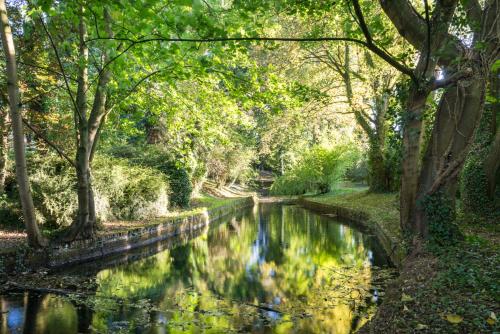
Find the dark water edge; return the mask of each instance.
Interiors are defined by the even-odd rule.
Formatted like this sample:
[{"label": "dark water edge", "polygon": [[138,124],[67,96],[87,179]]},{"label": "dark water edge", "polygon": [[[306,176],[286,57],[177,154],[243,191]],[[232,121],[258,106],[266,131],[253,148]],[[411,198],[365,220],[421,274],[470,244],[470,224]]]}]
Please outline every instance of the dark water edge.
[{"label": "dark water edge", "polygon": [[176,238],[118,256],[65,270],[57,275],[90,276],[96,280],[95,290],[89,296],[43,294],[28,292],[0,296],[0,333],[266,333],[349,333],[362,325],[373,314],[382,295],[390,264],[380,245],[374,237],[352,226],[293,205],[266,203],[242,211],[221,222],[182,238]]}]

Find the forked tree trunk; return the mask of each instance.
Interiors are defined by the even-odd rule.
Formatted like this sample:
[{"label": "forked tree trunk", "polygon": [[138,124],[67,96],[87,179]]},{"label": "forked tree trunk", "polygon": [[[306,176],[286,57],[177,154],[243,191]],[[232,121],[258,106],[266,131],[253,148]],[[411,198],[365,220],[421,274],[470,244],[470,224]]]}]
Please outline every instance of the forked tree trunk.
[{"label": "forked tree trunk", "polygon": [[90,175],[88,130],[87,109],[88,73],[87,65],[89,52],[85,42],[87,35],[87,28],[83,16],[81,12],[79,26],[79,51],[81,64],[80,65],[78,77],[78,86],[76,100],[75,121],[75,125],[77,129],[77,140],[78,144],[76,156],[77,191],[78,207],[77,219],[70,227],[65,237],[66,240],[73,240],[76,238],[91,238],[94,234],[94,224],[89,218],[90,210],[89,205],[94,203],[90,199],[91,192],[90,179]]},{"label": "forked tree trunk", "polygon": [[[445,91],[438,108],[432,133],[423,160],[422,170],[419,178],[418,201],[416,207],[415,224],[417,229],[423,236],[427,236],[429,227],[429,218],[436,214],[432,210],[439,210],[443,213],[448,210],[448,217],[443,216],[432,223],[441,224],[450,224],[454,217],[456,189],[458,175],[461,171],[471,144],[473,136],[482,114],[485,91],[484,77],[478,76],[449,88]],[[430,208],[425,206],[427,197],[440,193],[439,208]]]},{"label": "forked tree trunk", "polygon": [[22,117],[19,110],[20,100],[17,74],[15,48],[6,10],[5,0],[0,0],[0,24],[3,47],[6,59],[7,81],[10,111],[12,123],[14,152],[15,156],[16,174],[23,215],[28,236],[28,242],[31,247],[39,248],[45,246],[47,242],[40,232],[35,217],[35,211],[32,198],[26,164],[24,134],[23,130]]},{"label": "forked tree trunk", "polygon": [[[70,227],[65,239],[70,240],[77,238],[90,238],[94,237],[96,229],[97,219],[95,204],[95,195],[92,184],[91,165],[100,135],[100,132],[107,113],[106,108],[107,96],[108,98],[107,86],[111,79],[111,73],[108,66],[100,72],[91,110],[89,115],[87,106],[88,88],[88,73],[87,64],[89,51],[85,43],[87,36],[87,28],[84,20],[83,13],[81,13],[79,27],[80,51],[80,57],[83,63],[80,67],[76,102],[77,106],[77,110],[75,110],[75,123],[78,133],[78,148],[76,157],[78,193],[78,214],[77,219]],[[111,15],[106,7],[104,13],[106,31],[109,37],[113,37],[111,26]],[[109,61],[109,55],[105,53],[102,60],[103,65]]]}]

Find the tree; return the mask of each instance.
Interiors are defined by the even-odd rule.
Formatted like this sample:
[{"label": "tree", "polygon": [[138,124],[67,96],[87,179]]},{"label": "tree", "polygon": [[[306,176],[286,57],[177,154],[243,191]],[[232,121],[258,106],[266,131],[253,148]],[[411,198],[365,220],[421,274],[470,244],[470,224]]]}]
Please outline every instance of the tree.
[{"label": "tree", "polygon": [[[500,12],[498,0],[487,1],[483,9],[477,1],[462,1],[462,9],[466,12],[467,25],[472,31],[473,37],[471,46],[467,46],[457,37],[448,32],[451,20],[457,8],[458,1],[437,1],[432,17],[427,19],[418,15],[408,1],[381,1],[382,8],[403,36],[421,52],[415,73],[417,81],[413,83],[409,96],[407,107],[408,119],[405,125],[403,179],[401,194],[401,221],[406,230],[412,231],[417,235],[426,237],[433,226],[439,225],[447,227],[453,218],[455,207],[454,202],[457,179],[469,150],[471,140],[483,112],[485,93],[485,84],[490,76],[490,68],[499,55],[500,30],[497,18]],[[418,162],[423,143],[421,142],[422,118],[426,98],[429,92],[438,88],[444,88],[444,92],[437,109],[430,139],[425,148],[422,163]],[[442,80],[434,80],[433,74],[436,64],[443,69],[445,76]],[[449,207],[450,216],[446,219],[439,218],[439,209],[443,211],[443,206]]]},{"label": "tree", "polygon": [[499,103],[500,91],[498,67],[490,77],[490,81],[488,87],[488,94],[486,98],[486,107],[475,136],[471,151],[468,156],[461,177],[461,195],[464,211],[468,211],[481,215],[488,215],[494,213],[496,202],[495,204],[498,172],[500,167],[500,131],[498,119],[500,115]]},{"label": "tree", "polygon": [[[363,52],[351,52],[353,47],[346,43],[343,47],[339,47],[331,51],[329,47],[322,47],[310,50],[311,60],[325,65],[326,69],[338,75],[343,82],[348,106],[356,121],[367,137],[369,146],[368,151],[369,177],[368,181],[371,191],[390,191],[395,188],[392,181],[391,168],[386,160],[386,136],[388,129],[387,118],[389,106],[389,100],[398,76],[394,69],[379,61],[375,64],[370,54]],[[357,69],[353,68],[353,64],[357,64]]]},{"label": "tree", "polygon": [[6,72],[10,112],[12,123],[14,154],[15,154],[16,176],[26,229],[28,236],[28,242],[31,247],[37,248],[45,246],[47,242],[40,232],[36,222],[34,206],[30,188],[29,179],[27,172],[25,152],[25,141],[23,127],[22,116],[20,110],[20,103],[18,81],[17,77],[16,56],[14,43],[8,17],[5,0],[0,0],[0,24],[2,41],[4,52],[6,59]]},{"label": "tree", "polygon": [[0,195],[4,193],[5,189],[5,183],[7,175],[7,171],[9,143],[8,141],[10,125],[9,108],[8,98],[5,93],[7,92],[1,92],[0,101],[1,101],[0,114]]}]

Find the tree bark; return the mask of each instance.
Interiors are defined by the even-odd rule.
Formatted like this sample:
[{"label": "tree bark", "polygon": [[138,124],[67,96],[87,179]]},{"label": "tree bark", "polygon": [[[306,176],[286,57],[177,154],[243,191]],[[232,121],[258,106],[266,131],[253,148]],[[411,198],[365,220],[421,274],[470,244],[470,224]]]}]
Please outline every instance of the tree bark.
[{"label": "tree bark", "polygon": [[[85,43],[87,36],[87,29],[82,12],[80,16],[79,30],[80,46],[80,57],[83,61],[79,71],[78,88],[76,102],[78,110],[75,111],[75,117],[78,134],[78,148],[76,157],[78,192],[78,215],[77,220],[70,228],[66,239],[72,240],[76,238],[92,238],[95,234],[97,219],[95,204],[95,196],[92,184],[91,165],[99,137],[100,131],[106,115],[106,104],[108,95],[107,86],[111,79],[111,73],[109,67],[104,67],[100,72],[91,110],[89,115],[87,105],[88,77],[87,61],[89,51]],[[104,13],[106,31],[109,37],[113,37],[111,26],[111,15],[106,7]],[[106,65],[109,60],[108,55],[105,51],[101,62]]]},{"label": "tree bark", "polygon": [[85,42],[87,35],[87,29],[83,15],[83,9],[81,7],[79,27],[79,53],[81,62],[78,75],[78,84],[76,100],[75,121],[77,129],[77,141],[76,166],[77,184],[78,212],[76,221],[70,227],[65,237],[66,240],[73,240],[78,237],[85,238],[90,238],[94,236],[94,227],[93,222],[89,220],[90,204],[94,202],[90,200],[91,189],[89,177],[90,175],[89,152],[89,129],[87,115],[88,72],[87,65],[89,52]]},{"label": "tree bark", "polygon": [[39,248],[47,245],[47,241],[42,236],[37,225],[35,215],[35,211],[32,198],[27,170],[25,152],[25,141],[21,114],[19,109],[20,103],[19,89],[17,75],[15,47],[9,23],[5,0],[0,0],[0,24],[3,47],[6,59],[7,79],[10,112],[12,123],[14,151],[15,156],[16,174],[22,209],[28,237],[28,244],[32,247]]},{"label": "tree bark", "polygon": [[8,161],[8,153],[9,145],[8,147],[9,123],[9,114],[7,108],[4,109],[0,110],[0,195],[4,193],[5,189],[5,184],[7,175]]}]

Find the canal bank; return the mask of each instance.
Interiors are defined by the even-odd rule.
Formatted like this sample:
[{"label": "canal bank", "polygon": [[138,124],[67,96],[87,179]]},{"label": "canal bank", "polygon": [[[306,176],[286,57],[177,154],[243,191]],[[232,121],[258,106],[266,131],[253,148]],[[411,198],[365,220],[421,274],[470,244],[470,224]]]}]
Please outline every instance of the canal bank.
[{"label": "canal bank", "polygon": [[396,207],[395,198],[393,194],[373,194],[362,192],[355,192],[351,194],[335,195],[329,194],[311,197],[300,197],[296,202],[300,205],[311,210],[335,216],[341,219],[347,220],[368,230],[376,236],[387,254],[396,267],[400,268],[405,256],[405,249],[399,223],[399,213]]},{"label": "canal bank", "polygon": [[373,318],[358,331],[362,333],[497,333],[500,328],[497,318],[500,313],[498,297],[498,278],[500,274],[500,267],[498,222],[499,215],[494,213],[486,217],[481,217],[459,211],[456,222],[464,238],[447,245],[424,242],[416,246],[407,256],[399,224],[398,200],[396,194],[377,194],[364,191],[356,191],[351,193],[335,194],[327,194],[302,198],[299,201],[303,206],[355,222],[374,232],[399,269],[399,275],[389,282],[383,301]]},{"label": "canal bank", "polygon": [[33,251],[23,247],[11,252],[2,254],[0,258],[3,273],[31,271],[41,268],[56,268],[101,259],[119,253],[153,244],[159,241],[189,233],[204,228],[211,222],[216,221],[228,215],[253,205],[255,201],[254,197],[233,198],[228,199],[221,203],[208,207],[202,207],[168,218],[159,218],[139,227],[129,228],[122,231],[111,233],[106,233],[94,239],[77,241],[60,245],[55,245],[40,251]]}]

